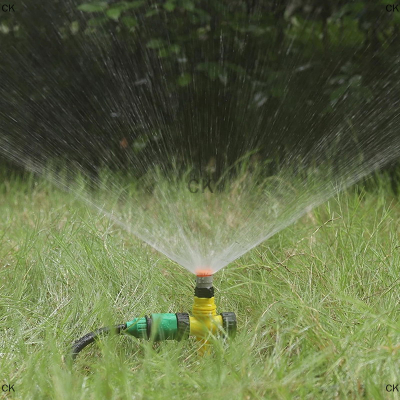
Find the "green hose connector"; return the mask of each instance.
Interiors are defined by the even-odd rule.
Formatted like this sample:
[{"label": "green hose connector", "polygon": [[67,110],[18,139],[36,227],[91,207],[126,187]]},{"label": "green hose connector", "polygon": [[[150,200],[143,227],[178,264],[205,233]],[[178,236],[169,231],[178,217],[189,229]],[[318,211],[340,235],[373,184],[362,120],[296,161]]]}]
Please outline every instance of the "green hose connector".
[{"label": "green hose connector", "polygon": [[133,320],[126,323],[127,328],[125,332],[137,338],[140,338],[147,339],[147,323],[146,318],[142,317],[144,318],[134,318]]},{"label": "green hose connector", "polygon": [[125,332],[137,338],[151,339],[155,341],[178,339],[179,336],[178,331],[178,319],[176,314],[170,313],[156,313],[148,317],[136,318],[131,321],[127,322],[127,328]]}]

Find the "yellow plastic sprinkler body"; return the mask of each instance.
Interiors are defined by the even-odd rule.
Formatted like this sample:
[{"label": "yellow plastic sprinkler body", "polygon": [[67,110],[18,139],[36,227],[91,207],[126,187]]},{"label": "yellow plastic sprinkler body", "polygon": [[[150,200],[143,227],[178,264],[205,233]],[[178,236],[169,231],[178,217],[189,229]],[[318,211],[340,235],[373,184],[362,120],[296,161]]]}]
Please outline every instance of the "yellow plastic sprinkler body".
[{"label": "yellow plastic sprinkler body", "polygon": [[185,339],[190,335],[195,337],[199,346],[198,351],[199,355],[204,355],[210,351],[210,346],[209,338],[221,333],[226,337],[233,337],[236,332],[236,315],[232,312],[225,312],[217,314],[214,297],[213,278],[211,270],[197,271],[194,302],[192,310],[192,316],[187,313],[157,313],[142,317],[136,318],[123,324],[117,325],[112,328],[101,328],[84,336],[73,344],[71,353],[73,360],[81,350],[101,336],[113,331],[120,334],[128,334],[140,339],[149,339],[154,341],[169,340],[180,340]]},{"label": "yellow plastic sprinkler body", "polygon": [[201,276],[197,275],[193,308],[192,310],[193,316],[190,316],[190,335],[195,336],[196,339],[199,345],[198,351],[200,355],[204,355],[210,351],[210,344],[208,340],[210,335],[214,335],[223,330],[223,319],[222,315],[217,315],[214,294],[214,290],[212,284],[212,275]]}]

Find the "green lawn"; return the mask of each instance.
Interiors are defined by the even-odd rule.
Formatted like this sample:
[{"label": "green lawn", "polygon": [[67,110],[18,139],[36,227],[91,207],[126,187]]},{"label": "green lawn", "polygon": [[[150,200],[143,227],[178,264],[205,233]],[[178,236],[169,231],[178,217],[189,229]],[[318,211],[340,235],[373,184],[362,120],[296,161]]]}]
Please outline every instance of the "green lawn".
[{"label": "green lawn", "polygon": [[98,327],[125,322],[137,316],[159,312],[188,312],[192,307],[194,276],[111,223],[95,211],[89,210],[72,196],[31,177],[25,182],[13,177],[0,185],[0,384],[12,385],[15,391],[1,396],[18,399],[189,399],[361,399],[398,398],[398,394],[386,392],[386,385],[400,383],[400,294],[398,287],[400,276],[400,206],[383,177],[376,191],[366,193],[352,189],[337,196],[215,275],[216,300],[219,311],[235,311],[238,317],[238,335],[227,344],[217,341],[212,354],[203,358],[197,355],[194,341],[152,343],[123,336],[111,337],[89,347],[79,355],[74,366],[64,362],[64,356],[75,339]]}]

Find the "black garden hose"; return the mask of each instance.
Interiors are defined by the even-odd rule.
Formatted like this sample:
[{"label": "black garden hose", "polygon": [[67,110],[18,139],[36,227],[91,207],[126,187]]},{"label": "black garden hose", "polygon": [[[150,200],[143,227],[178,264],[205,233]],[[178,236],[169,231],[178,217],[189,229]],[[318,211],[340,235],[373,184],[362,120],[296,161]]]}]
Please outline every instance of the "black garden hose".
[{"label": "black garden hose", "polygon": [[100,328],[94,331],[87,334],[73,343],[71,351],[72,360],[75,360],[80,351],[88,345],[92,343],[100,337],[110,333],[110,332],[120,334],[127,328],[127,324],[126,323],[120,324],[113,327],[106,327]]}]

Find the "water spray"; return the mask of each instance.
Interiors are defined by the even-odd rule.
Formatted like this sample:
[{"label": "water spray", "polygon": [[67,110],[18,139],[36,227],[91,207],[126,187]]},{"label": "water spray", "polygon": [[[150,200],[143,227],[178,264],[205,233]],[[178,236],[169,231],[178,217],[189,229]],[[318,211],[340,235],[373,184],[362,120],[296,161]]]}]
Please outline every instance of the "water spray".
[{"label": "water spray", "polygon": [[72,347],[72,358],[75,359],[79,352],[88,345],[92,343],[100,337],[111,332],[118,334],[125,334],[133,336],[139,339],[146,339],[156,342],[164,340],[175,340],[180,341],[191,336],[195,337],[198,344],[198,354],[203,355],[211,351],[211,346],[209,339],[220,334],[224,337],[235,337],[237,324],[235,312],[224,312],[217,314],[214,296],[213,278],[212,271],[208,270],[197,271],[196,278],[196,284],[194,294],[194,303],[192,309],[192,316],[188,313],[155,313],[148,316],[135,318],[123,324],[117,325],[113,328],[101,328],[86,335],[75,342]]}]

